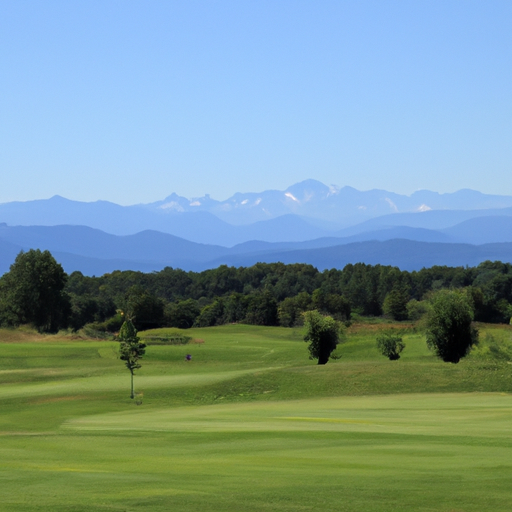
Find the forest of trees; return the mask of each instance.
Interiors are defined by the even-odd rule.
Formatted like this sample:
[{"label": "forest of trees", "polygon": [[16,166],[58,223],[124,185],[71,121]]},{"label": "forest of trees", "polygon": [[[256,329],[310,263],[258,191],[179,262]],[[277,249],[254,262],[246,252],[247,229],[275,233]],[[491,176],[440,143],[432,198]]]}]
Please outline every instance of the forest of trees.
[{"label": "forest of trees", "polygon": [[379,265],[349,264],[341,270],[335,269],[320,271],[308,264],[259,263],[250,267],[229,267],[225,265],[198,273],[167,267],[158,272],[117,271],[98,277],[88,277],[79,272],[66,275],[48,251],[32,250],[19,254],[9,272],[0,277],[0,324],[10,326],[31,323],[40,330],[50,332],[62,328],[78,330],[90,323],[97,330],[116,332],[123,321],[118,311],[129,311],[138,330],[163,326],[183,328],[238,322],[260,325],[293,326],[302,323],[303,311],[317,310],[347,323],[354,314],[369,316],[385,315],[396,320],[416,320],[425,312],[425,298],[439,289],[463,289],[472,302],[476,321],[508,323],[512,314],[512,264],[487,261],[475,267],[455,267],[437,266],[413,272],[402,271],[396,267]]}]

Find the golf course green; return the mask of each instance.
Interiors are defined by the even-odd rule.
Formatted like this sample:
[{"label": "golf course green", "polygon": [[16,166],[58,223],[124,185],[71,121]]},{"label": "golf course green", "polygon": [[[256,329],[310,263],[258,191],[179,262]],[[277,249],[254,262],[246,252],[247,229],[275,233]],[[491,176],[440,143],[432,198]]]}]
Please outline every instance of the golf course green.
[{"label": "golf course green", "polygon": [[[412,326],[354,324],[336,352],[341,357],[321,367],[310,360],[300,329],[235,325],[187,330],[194,340],[186,345],[151,344],[152,337],[165,337],[169,330],[161,329],[139,334],[150,341],[135,377],[136,399],[130,400],[130,375],[117,356],[117,342],[88,340],[69,335],[42,336],[28,331],[0,330],[0,511],[406,511],[480,512],[512,510],[512,368],[511,360],[512,326],[479,325],[481,344],[457,365],[441,362],[427,349],[423,333]],[[380,329],[400,327],[406,347],[399,361],[388,361],[376,349],[375,338]]]}]

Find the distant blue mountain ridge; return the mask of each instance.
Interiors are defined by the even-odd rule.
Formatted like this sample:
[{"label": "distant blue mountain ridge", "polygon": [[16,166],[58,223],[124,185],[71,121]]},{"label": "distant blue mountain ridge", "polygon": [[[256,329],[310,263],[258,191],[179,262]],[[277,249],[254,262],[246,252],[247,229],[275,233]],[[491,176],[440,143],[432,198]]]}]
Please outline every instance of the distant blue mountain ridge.
[{"label": "distant blue mountain ridge", "polygon": [[[226,225],[246,227],[260,221],[266,221],[287,215],[299,216],[315,227],[328,231],[334,231],[359,224],[370,219],[391,214],[412,214],[436,211],[456,210],[460,212],[458,220],[450,225],[481,215],[484,210],[495,210],[497,215],[504,215],[497,212],[512,207],[512,196],[491,195],[465,189],[452,193],[441,194],[429,191],[419,191],[409,196],[397,194],[383,190],[359,191],[350,187],[329,187],[316,180],[307,180],[296,184],[283,191],[269,190],[257,193],[237,193],[224,201],[217,201],[208,196],[189,199],[173,194],[161,201],[149,204],[122,206],[106,201],[84,202],[70,200],[57,196],[47,199],[23,202],[0,203],[0,221],[12,225],[56,225],[63,224],[86,225],[117,235],[132,234],[148,228],[184,237],[187,228],[201,229],[206,232],[212,229],[218,231],[224,229]],[[436,229],[449,226],[422,226]]]},{"label": "distant blue mountain ridge", "polygon": [[67,271],[79,270],[88,275],[130,269],[148,272],[171,266],[191,270],[201,270],[222,264],[245,265],[263,261],[310,262],[321,268],[338,267],[359,261],[392,264],[404,269],[417,269],[426,264],[444,264],[471,265],[487,259],[512,260],[512,197],[486,195],[468,189],[446,195],[422,190],[407,197],[380,190],[361,192],[351,188],[328,187],[315,180],[307,180],[282,191],[240,194],[221,202],[208,197],[189,200],[173,194],[162,201],[146,205],[122,206],[105,201],[88,203],[69,200],[58,196],[44,200],[0,204],[0,267],[0,273],[7,271],[18,251],[33,248],[48,249],[61,261]]},{"label": "distant blue mountain ridge", "polygon": [[87,275],[99,275],[116,270],[137,270],[145,272],[158,271],[167,266],[189,270],[199,271],[221,265],[248,266],[260,262],[311,263],[320,269],[331,268],[341,268],[348,263],[362,262],[394,265],[405,270],[418,270],[424,266],[441,265],[475,265],[488,259],[512,262],[512,216],[476,218],[481,238],[487,241],[483,244],[468,243],[462,236],[466,231],[473,242],[479,235],[471,227],[472,220],[461,223],[462,230],[458,234],[456,226],[449,229],[450,233],[406,226],[388,227],[373,231],[367,231],[346,237],[324,237],[302,242],[280,242],[248,241],[230,248],[209,244],[201,244],[161,232],[146,230],[133,235],[114,235],[84,226],[0,226],[0,274],[6,272],[19,251],[34,248],[51,251],[68,273],[78,270]]}]

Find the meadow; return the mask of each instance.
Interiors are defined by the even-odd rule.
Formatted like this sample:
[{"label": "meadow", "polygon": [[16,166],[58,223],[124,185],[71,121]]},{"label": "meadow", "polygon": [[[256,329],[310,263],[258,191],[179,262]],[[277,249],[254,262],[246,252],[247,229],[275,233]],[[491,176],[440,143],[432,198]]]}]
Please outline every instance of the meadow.
[{"label": "meadow", "polygon": [[[135,379],[137,400],[129,399],[129,374],[117,356],[117,342],[88,340],[69,335],[42,336],[27,330],[0,330],[0,511],[194,511],[438,511],[449,512],[512,510],[512,326],[480,325],[481,345],[457,365],[440,362],[428,351],[423,334],[410,325],[355,323],[337,352],[340,358],[320,367],[310,360],[299,329],[231,325],[186,331],[199,342],[182,345],[150,344]],[[389,361],[379,354],[374,343],[378,331],[392,327],[402,330],[406,348],[399,361]],[[174,329],[140,333],[141,337],[166,336]]]}]

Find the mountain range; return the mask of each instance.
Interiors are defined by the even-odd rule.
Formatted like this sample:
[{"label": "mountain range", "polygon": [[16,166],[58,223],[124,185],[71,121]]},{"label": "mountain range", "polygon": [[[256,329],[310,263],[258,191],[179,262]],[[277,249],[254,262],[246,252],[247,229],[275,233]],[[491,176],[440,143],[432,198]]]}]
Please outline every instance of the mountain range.
[{"label": "mountain range", "polygon": [[466,189],[453,193],[441,194],[425,190],[418,191],[409,196],[393,193],[383,190],[359,191],[351,187],[327,186],[318,181],[310,179],[291,186],[284,191],[269,190],[259,193],[238,193],[224,201],[217,201],[207,196],[190,200],[173,194],[161,201],[145,205],[149,210],[157,212],[193,212],[202,211],[211,213],[232,225],[243,225],[291,214],[332,223],[341,227],[355,224],[367,219],[391,213],[420,212],[435,210],[479,210],[512,207],[512,197],[508,196],[489,195]]},{"label": "mountain range", "polygon": [[360,192],[350,187],[328,187],[315,180],[307,180],[282,191],[236,194],[226,201],[216,201],[208,197],[188,200],[174,194],[159,202],[122,207],[106,201],[78,202],[55,196],[51,199],[0,204],[0,273],[5,273],[19,251],[34,248],[49,249],[68,272],[79,270],[88,275],[98,275],[115,270],[138,270],[148,272],[171,266],[196,271],[221,265],[251,265],[259,261],[307,262],[324,269],[357,262],[390,264],[409,270],[435,265],[475,265],[486,259],[512,260],[512,196],[488,195],[465,189],[448,195],[422,190],[407,197],[380,190]]}]

